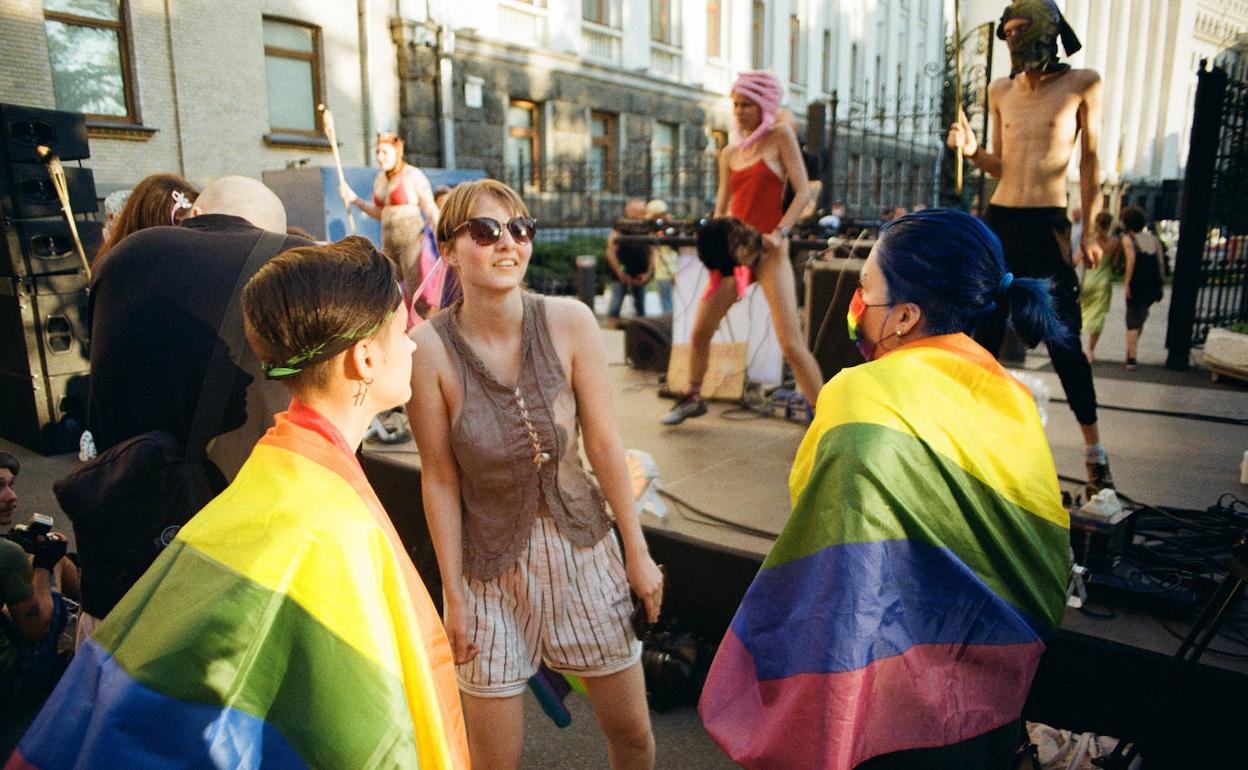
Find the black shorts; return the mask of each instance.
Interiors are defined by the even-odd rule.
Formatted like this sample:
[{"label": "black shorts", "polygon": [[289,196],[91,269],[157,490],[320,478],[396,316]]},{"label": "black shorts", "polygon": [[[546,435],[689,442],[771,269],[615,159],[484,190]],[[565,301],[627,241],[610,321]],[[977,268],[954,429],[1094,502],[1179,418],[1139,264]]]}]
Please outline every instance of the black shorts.
[{"label": "black shorts", "polygon": [[1149,301],[1140,301],[1133,299],[1128,299],[1126,303],[1126,328],[1129,330],[1140,330],[1144,324],[1148,317],[1150,308],[1153,303]]},{"label": "black shorts", "polygon": [[1018,278],[1055,278],[1066,272],[1074,273],[1070,223],[1065,209],[1060,207],[1030,207],[1026,208],[1006,207],[993,204],[987,208],[986,222],[1001,240],[1008,269]]}]

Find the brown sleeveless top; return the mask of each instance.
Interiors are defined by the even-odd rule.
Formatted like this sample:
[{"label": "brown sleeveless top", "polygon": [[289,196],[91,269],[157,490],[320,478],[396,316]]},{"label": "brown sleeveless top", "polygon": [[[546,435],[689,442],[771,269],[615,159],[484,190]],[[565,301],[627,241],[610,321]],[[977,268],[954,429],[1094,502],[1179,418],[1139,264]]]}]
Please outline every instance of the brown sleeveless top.
[{"label": "brown sleeveless top", "polygon": [[487,581],[514,565],[527,543],[535,515],[552,515],[561,533],[577,546],[594,546],[613,525],[600,489],[582,465],[575,395],[551,340],[542,297],[524,292],[521,364],[515,388],[500,382],[461,336],[455,321],[459,303],[429,319],[458,370],[463,390],[461,412],[450,429],[450,444],[460,475],[463,524],[464,572],[468,577]]}]

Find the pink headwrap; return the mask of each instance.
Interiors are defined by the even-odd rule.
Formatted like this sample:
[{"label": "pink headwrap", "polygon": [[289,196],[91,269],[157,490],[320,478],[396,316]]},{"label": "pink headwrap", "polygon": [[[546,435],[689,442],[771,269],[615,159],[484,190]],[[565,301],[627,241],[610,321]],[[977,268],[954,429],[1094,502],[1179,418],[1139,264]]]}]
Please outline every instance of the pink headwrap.
[{"label": "pink headwrap", "polygon": [[[763,70],[741,72],[731,90],[749,99],[760,107],[762,114],[762,119],[758,128],[742,141],[741,148],[746,149],[761,138],[773,125],[784,95],[783,88],[777,78],[771,72]],[[742,136],[739,124],[736,128],[737,136]]]}]

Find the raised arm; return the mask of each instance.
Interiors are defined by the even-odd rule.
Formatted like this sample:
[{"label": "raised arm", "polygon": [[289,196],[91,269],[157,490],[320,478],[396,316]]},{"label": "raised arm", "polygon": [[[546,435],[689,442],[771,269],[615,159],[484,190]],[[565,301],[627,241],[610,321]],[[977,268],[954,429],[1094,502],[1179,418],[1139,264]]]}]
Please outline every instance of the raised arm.
[{"label": "raised arm", "polygon": [[[344,182],[340,186],[340,194],[351,203],[373,218],[380,219],[382,212],[382,207],[377,205],[371,200],[366,200],[356,194],[352,188]],[[375,178],[374,185],[374,192],[376,191],[377,181]],[[377,176],[384,180],[384,175],[380,174]],[[383,193],[384,191],[384,181],[383,183]]]},{"label": "raised arm", "polygon": [[1101,208],[1099,148],[1102,96],[1102,85],[1098,73],[1087,71],[1091,79],[1078,110],[1078,124],[1080,131],[1080,183],[1081,203],[1085,227],[1082,238],[1084,256],[1089,266],[1096,267],[1103,255],[1089,225],[1095,222]]},{"label": "raised arm", "polygon": [[451,411],[443,392],[443,382],[446,375],[454,376],[443,344],[429,324],[418,326],[412,334],[418,345],[413,357],[412,397],[407,407],[409,421],[420,453],[422,498],[430,534],[437,556],[444,594],[444,623],[456,664],[470,661],[479,651],[470,641],[467,628],[466,597],[463,589],[462,520],[459,471],[450,448]]},{"label": "raised arm", "polygon": [[629,585],[644,603],[651,623],[657,621],[661,605],[663,586],[662,575],[651,557],[643,535],[633,495],[622,441],[616,424],[608,369],[597,322],[589,308],[578,302],[564,300],[548,304],[559,328],[572,343],[572,382],[586,455],[615,517],[623,544]]}]

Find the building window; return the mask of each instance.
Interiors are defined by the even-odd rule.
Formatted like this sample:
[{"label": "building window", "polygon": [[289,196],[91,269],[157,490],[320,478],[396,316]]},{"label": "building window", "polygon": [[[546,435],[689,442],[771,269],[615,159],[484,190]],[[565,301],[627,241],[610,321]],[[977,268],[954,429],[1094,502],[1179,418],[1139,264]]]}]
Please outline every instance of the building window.
[{"label": "building window", "polygon": [[800,46],[800,20],[797,14],[791,14],[789,21],[789,71],[790,82],[799,84],[804,83],[804,79],[801,65]]},{"label": "building window", "polygon": [[832,31],[829,29],[823,31],[822,68],[822,89],[825,93],[829,93],[833,90],[832,81]]},{"label": "building window", "polygon": [[60,110],[85,113],[91,118],[133,123],[138,123],[134,84],[129,62],[126,15],[120,0],[44,0],[45,31],[52,73],[56,107]]},{"label": "building window", "polygon": [[707,53],[709,58],[720,58],[722,54],[722,13],[720,0],[707,0]]},{"label": "building window", "polygon": [[751,64],[754,69],[763,69],[765,65],[765,26],[766,4],[764,0],[753,0],[752,6],[751,29]]},{"label": "building window", "polygon": [[655,196],[666,197],[671,196],[678,186],[675,179],[677,152],[678,126],[670,123],[658,122],[655,127],[652,145],[652,165],[653,191]]},{"label": "building window", "polygon": [[650,13],[651,35],[652,41],[671,45],[675,44],[673,9],[674,0],[650,0]]},{"label": "building window", "polygon": [[508,107],[506,119],[505,164],[508,184],[518,189],[537,189],[540,185],[540,126],[538,105],[530,101],[520,100],[511,100]]},{"label": "building window", "polygon": [[615,115],[608,113],[592,112],[590,118],[590,128],[591,144],[589,154],[590,189],[597,191],[610,191],[615,189],[617,119]]},{"label": "building window", "polygon": [[598,24],[605,26],[611,26],[611,0],[582,0],[582,16],[583,20]]},{"label": "building window", "polygon": [[315,135],[319,127],[316,106],[323,102],[321,78],[320,45],[320,28],[291,20],[263,17],[263,29],[269,120],[271,131]]}]

